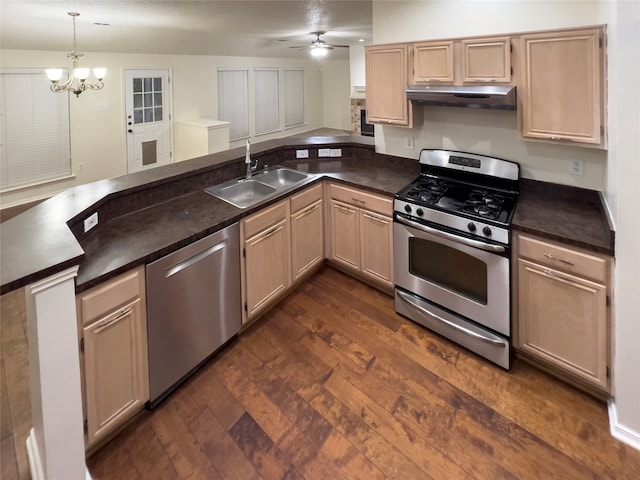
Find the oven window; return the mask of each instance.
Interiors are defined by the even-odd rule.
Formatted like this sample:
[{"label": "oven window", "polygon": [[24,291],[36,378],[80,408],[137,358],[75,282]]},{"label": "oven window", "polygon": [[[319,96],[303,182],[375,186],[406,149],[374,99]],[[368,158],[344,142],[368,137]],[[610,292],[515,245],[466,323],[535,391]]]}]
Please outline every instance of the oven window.
[{"label": "oven window", "polygon": [[411,237],[409,241],[409,270],[412,275],[455,292],[467,298],[482,304],[487,305],[487,265],[483,262],[472,256],[439,243],[427,240]]}]

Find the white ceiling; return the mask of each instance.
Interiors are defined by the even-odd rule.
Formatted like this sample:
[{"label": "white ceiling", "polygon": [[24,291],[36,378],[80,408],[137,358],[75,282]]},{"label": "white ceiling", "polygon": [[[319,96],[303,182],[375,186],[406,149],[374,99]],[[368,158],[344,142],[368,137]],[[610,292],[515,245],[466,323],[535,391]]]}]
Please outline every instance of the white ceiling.
[{"label": "white ceiling", "polygon": [[[66,12],[80,12],[76,20],[77,48],[79,52],[105,52],[218,55],[299,58],[309,55],[308,50],[295,50],[289,46],[310,45],[314,38],[309,32],[320,30],[328,32],[321,38],[329,44],[362,45],[361,37],[370,45],[372,32],[372,0],[338,1],[314,0],[257,1],[157,0],[0,0],[0,46],[5,49],[70,51],[73,44],[72,20]],[[348,48],[336,48],[330,52],[329,58],[348,58]],[[105,23],[110,25],[100,26],[95,23]]]}]

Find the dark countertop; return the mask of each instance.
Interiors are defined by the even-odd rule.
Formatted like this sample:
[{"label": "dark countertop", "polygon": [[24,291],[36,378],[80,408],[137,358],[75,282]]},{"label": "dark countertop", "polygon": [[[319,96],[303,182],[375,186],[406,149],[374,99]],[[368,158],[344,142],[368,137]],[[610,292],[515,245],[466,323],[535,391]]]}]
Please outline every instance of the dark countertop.
[{"label": "dark countertop", "polygon": [[[244,173],[244,147],[138,173],[78,186],[61,193],[2,224],[0,258],[1,295],[76,265],[80,265],[75,288],[79,292],[138,265],[150,262],[220,229],[280,199],[275,198],[248,209],[240,209],[205,193],[203,188],[240,176]],[[376,154],[370,137],[291,137],[252,145],[252,158],[261,160],[261,165],[285,165],[316,174],[296,190],[327,178],[391,196],[419,175],[419,166],[416,160]],[[317,153],[315,147],[324,145],[342,149],[344,156],[337,158],[314,158]],[[99,214],[99,225],[85,234],[82,228],[83,219],[97,210]],[[311,159],[295,160],[295,148],[309,148]]]},{"label": "dark countertop", "polygon": [[614,256],[615,233],[606,211],[601,192],[522,178],[517,208],[512,221],[513,229],[521,231],[607,255]]},{"label": "dark countertop", "polygon": [[[150,262],[219,230],[282,198],[277,197],[248,209],[240,209],[203,192],[204,188],[241,176],[244,172],[244,147],[138,173],[78,186],[53,197],[2,224],[0,231],[1,295],[79,264],[76,288],[78,292],[87,289],[135,266]],[[282,196],[287,196],[318,181],[330,179],[391,197],[419,175],[419,163],[415,160],[376,153],[370,137],[339,137],[291,137],[252,145],[252,157],[261,161],[261,165],[283,165],[315,174],[308,181]],[[513,228],[613,256],[614,236],[599,192],[522,179],[520,199],[513,220]],[[317,158],[316,146],[342,148],[343,156],[336,158]],[[83,219],[95,212],[99,213],[99,225],[85,234],[82,229]],[[309,148],[310,159],[294,159],[297,148]]]}]

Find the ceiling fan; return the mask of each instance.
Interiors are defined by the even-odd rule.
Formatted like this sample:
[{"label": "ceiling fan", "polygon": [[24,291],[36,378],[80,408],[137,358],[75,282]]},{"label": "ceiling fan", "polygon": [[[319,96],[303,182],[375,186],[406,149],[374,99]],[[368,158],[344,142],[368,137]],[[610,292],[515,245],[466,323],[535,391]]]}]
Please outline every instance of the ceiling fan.
[{"label": "ceiling fan", "polygon": [[312,56],[321,57],[327,55],[328,51],[337,48],[348,48],[348,45],[338,45],[328,44],[324,41],[320,39],[320,36],[326,33],[326,31],[316,31],[314,32],[310,32],[311,35],[315,35],[316,39],[310,43],[312,45],[304,46],[292,46],[289,48],[300,49],[305,49],[309,48]]}]

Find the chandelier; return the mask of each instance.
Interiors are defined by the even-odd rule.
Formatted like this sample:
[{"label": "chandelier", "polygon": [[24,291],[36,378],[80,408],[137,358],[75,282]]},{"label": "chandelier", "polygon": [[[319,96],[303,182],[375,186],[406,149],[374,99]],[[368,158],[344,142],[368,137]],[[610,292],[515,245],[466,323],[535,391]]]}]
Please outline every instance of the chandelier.
[{"label": "chandelier", "polygon": [[52,83],[50,87],[51,91],[58,93],[70,91],[78,97],[82,92],[88,89],[94,90],[98,90],[102,89],[104,85],[102,80],[106,72],[106,68],[93,68],[93,73],[97,82],[91,82],[87,81],[90,72],[90,68],[81,68],[79,65],[79,59],[84,55],[76,51],[76,29],[75,25],[76,17],[81,14],[73,12],[68,12],[68,15],[72,17],[73,21],[73,48],[71,52],[67,54],[67,57],[72,59],[72,64],[73,68],[67,80],[61,83],[60,82],[63,73],[63,69],[46,69],[47,76]]}]

